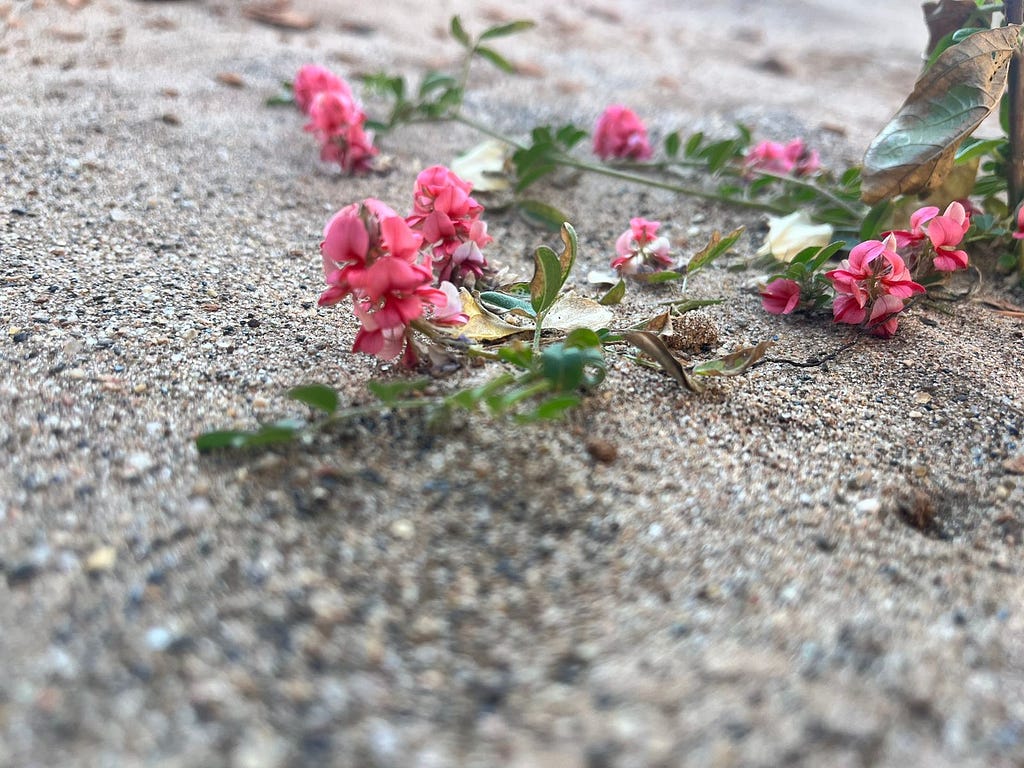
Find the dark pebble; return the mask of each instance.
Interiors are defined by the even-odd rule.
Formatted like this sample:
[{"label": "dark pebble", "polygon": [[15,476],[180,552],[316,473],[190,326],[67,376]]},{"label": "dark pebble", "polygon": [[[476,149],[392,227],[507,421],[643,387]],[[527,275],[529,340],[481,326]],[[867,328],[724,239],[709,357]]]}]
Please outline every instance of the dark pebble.
[{"label": "dark pebble", "polygon": [[41,569],[35,563],[23,563],[13,567],[7,574],[6,579],[9,587],[14,587],[29,583],[31,581],[41,573]]},{"label": "dark pebble", "polygon": [[15,343],[19,343],[27,341],[29,337],[29,332],[23,331],[18,333],[14,334],[12,338]]}]

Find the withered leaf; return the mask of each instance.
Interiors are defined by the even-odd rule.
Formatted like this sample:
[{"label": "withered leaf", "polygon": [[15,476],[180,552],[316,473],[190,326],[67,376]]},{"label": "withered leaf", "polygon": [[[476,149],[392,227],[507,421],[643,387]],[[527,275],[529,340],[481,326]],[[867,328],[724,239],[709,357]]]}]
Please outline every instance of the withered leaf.
[{"label": "withered leaf", "polygon": [[868,204],[899,195],[931,190],[941,184],[952,168],[957,147],[997,106],[1005,85],[1009,60],[1019,44],[1021,27],[1013,25],[977,32],[943,52],[918,81],[913,91],[893,118],[872,142],[865,155],[862,182],[862,199]]},{"label": "withered leaf", "polygon": [[534,329],[532,324],[521,326],[512,325],[487,310],[480,305],[469,291],[462,287],[459,293],[463,311],[469,318],[466,324],[445,329],[454,337],[463,336],[478,341],[492,341]]},{"label": "withered leaf", "polygon": [[635,347],[652,358],[683,387],[693,392],[699,393],[704,391],[704,385],[693,378],[673,355],[663,340],[656,334],[644,331],[628,331],[623,333],[622,337]]},{"label": "withered leaf", "polygon": [[768,348],[774,343],[767,340],[761,342],[754,346],[741,348],[725,356],[700,363],[694,366],[693,371],[694,375],[711,376],[736,376],[742,374],[763,357]]},{"label": "withered leaf", "polygon": [[241,75],[233,72],[222,72],[217,74],[215,79],[222,84],[230,87],[239,88],[244,87],[245,83]]},{"label": "withered leaf", "polygon": [[308,30],[316,26],[317,20],[311,16],[291,9],[289,2],[279,0],[274,2],[249,6],[243,10],[243,15],[256,22],[285,29],[298,30]]},{"label": "withered leaf", "polygon": [[977,8],[977,4],[972,0],[939,0],[939,2],[927,2],[921,5],[929,32],[929,40],[925,54],[930,54],[944,38],[963,27]]}]

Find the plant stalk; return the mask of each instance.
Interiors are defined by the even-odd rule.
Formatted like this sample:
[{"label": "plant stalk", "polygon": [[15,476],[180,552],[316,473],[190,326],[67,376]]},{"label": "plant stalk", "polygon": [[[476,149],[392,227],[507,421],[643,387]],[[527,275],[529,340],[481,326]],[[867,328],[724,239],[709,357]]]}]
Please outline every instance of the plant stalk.
[{"label": "plant stalk", "polygon": [[[1012,55],[1009,67],[1007,88],[1009,101],[1009,133],[1010,155],[1007,166],[1008,202],[1011,211],[1015,211],[1024,197],[1024,77],[1022,77],[1022,63],[1024,63],[1024,52],[1019,45]],[[1008,24],[1024,24],[1024,0],[1006,0],[1004,13]]]}]

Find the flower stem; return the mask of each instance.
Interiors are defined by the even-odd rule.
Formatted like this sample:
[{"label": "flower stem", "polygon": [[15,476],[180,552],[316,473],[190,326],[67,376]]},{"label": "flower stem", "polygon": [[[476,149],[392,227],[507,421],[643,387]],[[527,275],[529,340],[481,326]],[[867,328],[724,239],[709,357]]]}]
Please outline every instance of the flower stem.
[{"label": "flower stem", "polygon": [[[1022,62],[1024,62],[1024,54],[1018,45],[1013,52],[1009,68],[1007,88],[1009,100],[1009,132],[1010,154],[1007,165],[1008,203],[1011,211],[1016,210],[1024,197],[1024,110],[1024,76],[1022,76]],[[1005,0],[1005,13],[1007,24],[1024,24],[1024,0]]]},{"label": "flower stem", "polygon": [[502,141],[517,149],[525,149],[526,146],[506,135],[486,125],[466,116],[459,111],[451,116],[451,120],[464,125],[492,138]]},{"label": "flower stem", "polygon": [[[782,215],[789,213],[788,209],[768,203],[746,199],[739,199],[691,187],[661,181],[639,174],[607,166],[584,162],[565,154],[551,155],[551,161],[557,165],[602,175],[631,183],[662,189],[686,196],[729,204],[737,205]],[[525,145],[459,112],[452,115],[450,119],[471,128],[490,137],[504,142],[518,149],[527,149]]]},{"label": "flower stem", "polygon": [[564,167],[569,167],[613,178],[631,183],[640,184],[677,193],[686,196],[745,207],[782,215],[789,213],[788,209],[769,203],[746,199],[740,199],[691,187],[664,182],[614,168],[585,162],[564,155],[552,158],[553,162]]}]

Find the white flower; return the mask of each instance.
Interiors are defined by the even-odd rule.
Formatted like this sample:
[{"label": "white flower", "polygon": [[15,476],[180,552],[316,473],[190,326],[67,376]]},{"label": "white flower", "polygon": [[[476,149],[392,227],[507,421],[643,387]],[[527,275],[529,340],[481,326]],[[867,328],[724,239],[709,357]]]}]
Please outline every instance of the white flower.
[{"label": "white flower", "polygon": [[769,231],[765,241],[755,255],[759,257],[771,255],[779,261],[789,263],[801,251],[809,247],[824,247],[830,243],[834,231],[832,226],[827,224],[814,224],[806,211],[798,211],[785,217],[769,217]]},{"label": "white flower", "polygon": [[500,191],[510,188],[511,184],[506,168],[513,148],[501,140],[489,139],[477,145],[455,159],[451,164],[451,170],[461,178],[472,183],[474,192]]}]

